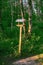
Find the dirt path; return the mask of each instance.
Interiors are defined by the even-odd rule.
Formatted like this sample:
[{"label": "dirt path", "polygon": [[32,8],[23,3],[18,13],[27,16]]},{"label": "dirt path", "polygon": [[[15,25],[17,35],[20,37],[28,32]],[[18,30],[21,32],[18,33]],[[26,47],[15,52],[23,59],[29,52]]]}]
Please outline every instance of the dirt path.
[{"label": "dirt path", "polygon": [[30,60],[32,61],[25,62],[21,62],[11,64],[13,65],[43,65],[42,62],[36,61]]},{"label": "dirt path", "polygon": [[13,65],[42,65],[42,63],[33,61],[28,61],[30,62],[25,62],[13,63]]},{"label": "dirt path", "polygon": [[31,57],[24,59],[18,60],[20,61],[13,62],[13,65],[43,65],[43,54],[39,54],[41,55],[38,55]]},{"label": "dirt path", "polygon": [[[38,55],[30,57],[16,61],[14,60],[16,59],[12,58],[6,57],[8,58],[5,57],[1,58],[2,62],[1,64],[0,62],[0,65],[43,65],[43,54],[39,54],[41,55]],[[2,61],[2,59],[3,59],[3,60]]]}]

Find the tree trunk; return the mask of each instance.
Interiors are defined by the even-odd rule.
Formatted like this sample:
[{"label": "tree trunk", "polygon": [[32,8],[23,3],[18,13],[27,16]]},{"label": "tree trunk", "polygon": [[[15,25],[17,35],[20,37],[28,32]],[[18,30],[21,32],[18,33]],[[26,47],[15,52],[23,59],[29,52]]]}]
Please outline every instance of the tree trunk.
[{"label": "tree trunk", "polygon": [[28,26],[29,24],[28,29],[28,34],[31,34],[32,22],[31,23],[32,19],[32,1],[30,0],[28,2],[29,6],[28,11],[29,16],[28,21],[29,23]]},{"label": "tree trunk", "polygon": [[11,32],[13,28],[13,12],[14,14],[13,8],[13,4],[10,0],[11,12]]},{"label": "tree trunk", "polygon": [[2,30],[2,21],[1,23],[2,15],[1,17],[2,14],[1,10],[2,12],[2,1],[0,1],[0,33]]}]

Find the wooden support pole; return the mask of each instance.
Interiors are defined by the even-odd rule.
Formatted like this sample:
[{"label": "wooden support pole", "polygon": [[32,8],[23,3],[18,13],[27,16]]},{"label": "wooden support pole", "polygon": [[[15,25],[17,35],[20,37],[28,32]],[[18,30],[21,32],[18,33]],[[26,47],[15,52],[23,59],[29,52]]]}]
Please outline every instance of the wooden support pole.
[{"label": "wooden support pole", "polygon": [[20,31],[19,40],[19,50],[18,48],[19,54],[21,54],[21,50],[22,38],[22,31],[23,25],[20,24],[16,26],[20,27]]},{"label": "wooden support pole", "polygon": [[19,42],[19,54],[21,54],[21,46],[22,34],[22,26],[20,26],[20,31]]},{"label": "wooden support pole", "polygon": [[[17,19],[16,22],[18,22],[17,26],[20,27],[20,31],[19,40],[19,54],[21,54],[21,48],[22,36],[22,28],[24,31],[24,37],[25,35],[25,25],[23,23],[25,20],[26,19]],[[22,23],[21,25],[19,22],[23,22]]]}]

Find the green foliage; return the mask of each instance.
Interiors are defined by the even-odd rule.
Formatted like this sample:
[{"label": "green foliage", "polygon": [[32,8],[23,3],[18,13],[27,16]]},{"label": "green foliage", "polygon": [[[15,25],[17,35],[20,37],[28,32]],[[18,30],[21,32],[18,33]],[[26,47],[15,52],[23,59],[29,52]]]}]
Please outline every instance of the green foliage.
[{"label": "green foliage", "polygon": [[[0,32],[0,56],[7,56],[11,57],[12,56],[17,58],[19,54],[18,52],[19,38],[19,29],[16,25],[15,19],[16,20],[18,18],[18,7],[16,8],[14,7],[15,10],[13,18],[13,27],[11,31],[11,10],[10,5],[3,2],[2,9],[2,26]],[[41,21],[40,22],[37,18],[39,17],[34,14],[36,13],[33,13],[32,16],[32,29],[31,38],[27,38],[29,39],[23,37],[24,35],[22,37],[22,50],[21,57],[25,57],[34,55],[43,53],[43,20]],[[26,26],[26,33],[28,29],[28,20],[27,20],[29,16],[28,16],[27,12],[24,17],[26,20],[26,24],[25,22]],[[19,17],[20,18],[21,18],[21,14]],[[4,0],[6,1],[8,0]],[[1,5],[1,4],[0,3],[0,5]],[[15,14],[15,12],[16,12],[16,13]],[[20,13],[19,12],[19,14],[20,14]],[[3,29],[2,30],[2,28],[3,28]]]},{"label": "green foliage", "polygon": [[[43,53],[43,47],[42,46],[43,46],[43,31],[42,28],[40,29],[40,26],[42,26],[43,27],[42,24],[39,25],[39,22],[36,23],[33,22],[32,34],[31,34],[31,38],[30,39],[24,39],[24,40],[22,40],[22,56],[31,56],[31,55],[35,55],[35,54]],[[15,30],[14,31],[12,30],[12,33],[10,32],[11,34],[10,35],[12,34],[12,37],[10,38],[7,37],[7,39],[6,38],[3,40],[3,38],[1,38],[1,40],[0,40],[0,52],[2,50],[2,52],[1,53],[3,53],[3,52],[5,53],[8,52],[9,55],[11,53],[12,54],[12,53],[15,54],[16,53],[16,55],[18,55],[17,51],[18,52],[18,43],[19,43],[18,41],[20,40],[18,38],[19,38],[19,35],[18,35],[19,33],[18,32],[16,33],[16,30]],[[6,33],[9,34],[9,32]],[[36,25],[34,26],[34,24]],[[3,35],[0,33],[1,35]],[[15,33],[14,35],[13,33]],[[39,32],[41,32],[39,33]],[[15,34],[17,34],[15,35]],[[18,31],[18,30],[17,31]],[[37,30],[37,31],[36,30]],[[29,55],[28,54],[29,54]]]}]

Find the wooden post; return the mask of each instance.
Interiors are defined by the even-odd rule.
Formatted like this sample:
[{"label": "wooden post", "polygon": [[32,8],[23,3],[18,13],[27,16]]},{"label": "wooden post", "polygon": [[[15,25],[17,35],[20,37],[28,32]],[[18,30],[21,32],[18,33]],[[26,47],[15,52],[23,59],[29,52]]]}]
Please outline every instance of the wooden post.
[{"label": "wooden post", "polygon": [[[20,31],[19,40],[19,54],[21,54],[21,48],[22,36],[22,27],[24,30],[24,35],[25,33],[25,25],[23,24],[25,20],[26,19],[17,19],[16,22],[18,22],[17,26],[20,27]],[[22,24],[19,23],[22,22]]]},{"label": "wooden post", "polygon": [[22,36],[22,29],[23,25],[20,25],[20,24],[16,26],[20,27],[20,31],[19,40],[19,51],[18,49],[20,55],[21,53],[21,48]]},{"label": "wooden post", "polygon": [[21,54],[21,43],[22,37],[21,39],[22,35],[22,26],[20,26],[20,31],[19,42],[19,54]]}]

